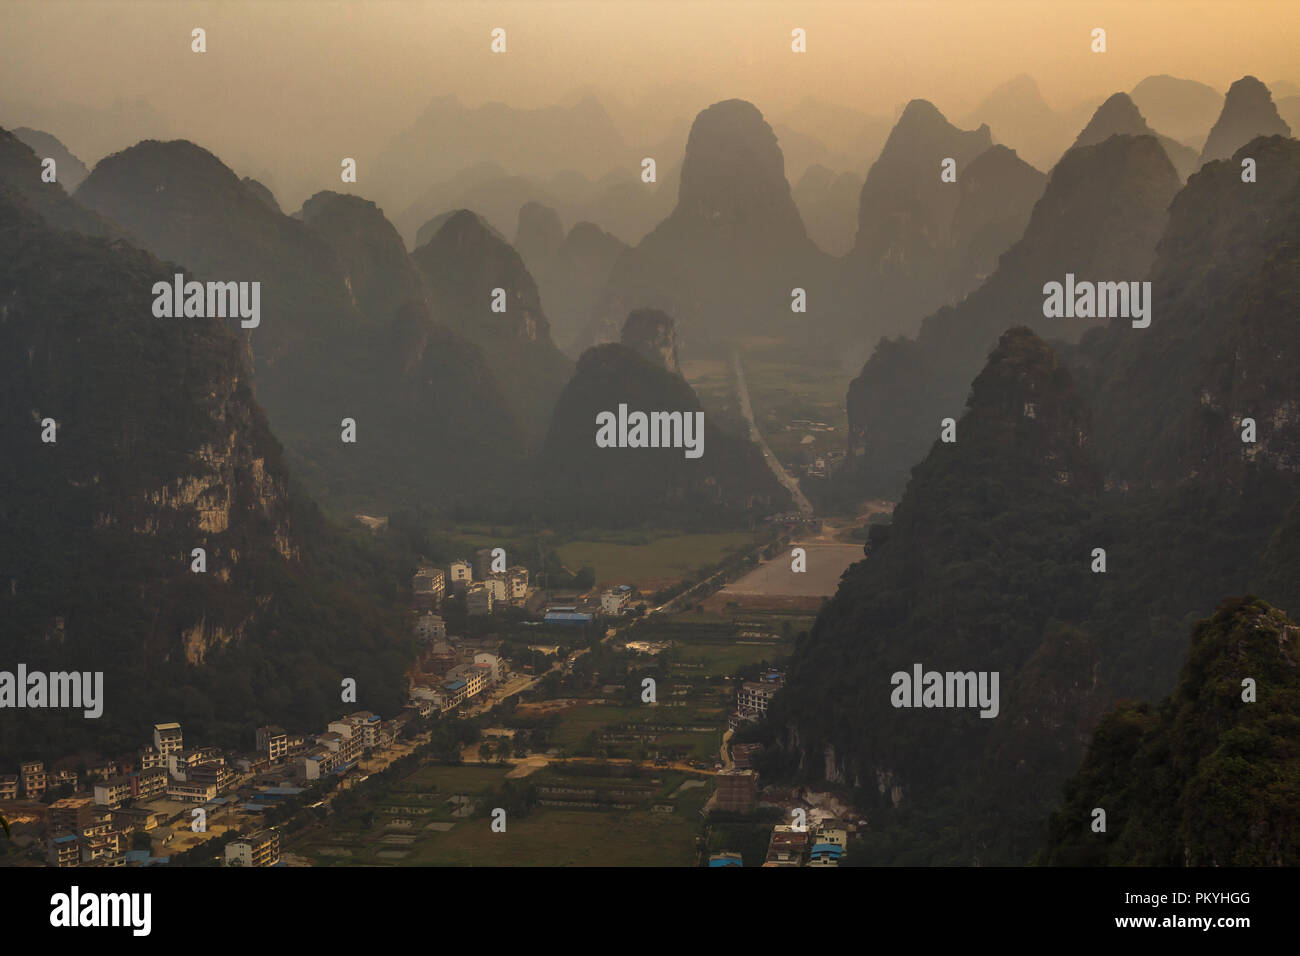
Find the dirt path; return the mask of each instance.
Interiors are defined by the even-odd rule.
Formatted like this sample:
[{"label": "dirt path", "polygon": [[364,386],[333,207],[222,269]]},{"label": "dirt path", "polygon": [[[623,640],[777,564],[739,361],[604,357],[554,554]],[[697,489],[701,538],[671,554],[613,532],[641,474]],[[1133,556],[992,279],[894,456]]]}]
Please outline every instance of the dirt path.
[{"label": "dirt path", "polygon": [[797,481],[788,474],[770,449],[758,428],[754,417],[739,351],[735,350],[732,358],[738,396],[742,412],[749,425],[751,438],[759,447],[768,466],[780,483],[789,490],[800,513],[810,517],[814,512],[813,507],[800,489]]}]

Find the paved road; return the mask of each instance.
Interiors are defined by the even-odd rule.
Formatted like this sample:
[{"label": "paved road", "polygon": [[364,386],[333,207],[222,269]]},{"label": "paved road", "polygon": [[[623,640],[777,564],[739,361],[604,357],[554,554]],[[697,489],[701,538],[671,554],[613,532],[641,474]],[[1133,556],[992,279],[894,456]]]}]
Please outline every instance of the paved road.
[{"label": "paved road", "polygon": [[800,513],[805,516],[812,516],[814,508],[800,489],[797,481],[788,474],[771,450],[759,430],[754,417],[739,351],[734,349],[732,358],[741,410],[750,427],[750,437],[759,447],[767,464],[780,483],[789,490]]}]

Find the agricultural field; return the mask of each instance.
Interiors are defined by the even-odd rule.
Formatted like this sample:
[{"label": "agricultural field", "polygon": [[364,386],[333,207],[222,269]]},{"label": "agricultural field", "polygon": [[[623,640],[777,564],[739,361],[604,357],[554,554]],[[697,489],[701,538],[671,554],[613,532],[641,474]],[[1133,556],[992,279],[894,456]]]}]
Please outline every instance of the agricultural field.
[{"label": "agricultural field", "polygon": [[700,831],[699,810],[712,788],[687,784],[688,774],[594,765],[590,768],[549,768],[515,783],[529,791],[532,808],[507,814],[505,833],[491,830],[490,805],[505,782],[508,767],[425,766],[312,835],[294,850],[320,865],[465,866],[470,865],[527,866],[602,865],[621,866],[693,866],[697,861],[696,838]]},{"label": "agricultural field", "polygon": [[[740,347],[755,420],[773,452],[787,467],[819,454],[845,450],[847,429],[846,395],[852,375],[825,367],[824,357],[802,352],[798,343],[751,340]],[[828,431],[787,428],[795,419],[823,422],[834,430]]]},{"label": "agricultural field", "polygon": [[726,701],[720,697],[701,703],[691,702],[691,695],[673,695],[673,686],[664,682],[658,687],[658,705],[576,704],[560,712],[558,724],[551,735],[551,742],[566,753],[628,759],[645,759],[660,755],[677,760],[702,760],[711,765],[716,758],[724,729],[727,710]]},{"label": "agricultural field", "polygon": [[763,663],[775,665],[791,654],[794,634],[811,626],[811,616],[742,613],[729,608],[731,616],[711,612],[697,612],[691,615],[675,615],[671,621],[650,621],[635,630],[630,639],[642,641],[673,641],[673,648],[663,659],[675,679],[696,681],[735,676],[742,668]]},{"label": "agricultural field", "polygon": [[574,540],[561,545],[556,549],[564,565],[573,572],[587,565],[594,569],[598,586],[632,583],[645,593],[678,582],[687,575],[712,566],[723,560],[730,553],[752,547],[759,540],[749,531],[655,536],[647,534],[628,535],[622,542],[614,536],[602,536],[600,540]]}]

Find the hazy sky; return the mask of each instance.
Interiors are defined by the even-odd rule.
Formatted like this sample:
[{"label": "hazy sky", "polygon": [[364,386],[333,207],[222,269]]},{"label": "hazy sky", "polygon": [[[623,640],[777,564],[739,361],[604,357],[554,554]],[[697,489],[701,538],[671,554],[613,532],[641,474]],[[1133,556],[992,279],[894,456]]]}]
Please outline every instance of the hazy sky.
[{"label": "hazy sky", "polygon": [[[1145,75],[1163,73],[1189,77],[1222,89],[1247,72],[1267,82],[1298,79],[1294,56],[1300,45],[1300,3],[1295,0],[1129,0],[1125,2],[1042,0],[861,0],[857,2],[697,2],[693,0],[531,0],[527,2],[225,2],[6,0],[0,3],[0,126],[34,124],[71,107],[96,108],[141,97],[167,124],[161,132],[195,139],[231,162],[276,167],[355,152],[353,141],[379,147],[414,118],[433,95],[455,93],[468,104],[497,99],[518,107],[562,102],[574,89],[588,88],[606,102],[616,124],[667,122],[668,117],[730,95],[750,99],[770,117],[809,95],[887,116],[904,100],[925,96],[951,117],[960,117],[995,86],[1021,72],[1033,75],[1051,106],[1065,108],[1134,86]],[[491,54],[489,32],[494,26],[507,29],[508,54]],[[198,25],[207,29],[208,53],[190,53],[190,30]],[[1099,26],[1108,30],[1108,53],[1092,54],[1089,31]],[[790,30],[797,26],[807,30],[807,54],[790,52]],[[77,130],[49,129],[76,150]],[[619,104],[642,105],[642,112],[620,112]]]}]

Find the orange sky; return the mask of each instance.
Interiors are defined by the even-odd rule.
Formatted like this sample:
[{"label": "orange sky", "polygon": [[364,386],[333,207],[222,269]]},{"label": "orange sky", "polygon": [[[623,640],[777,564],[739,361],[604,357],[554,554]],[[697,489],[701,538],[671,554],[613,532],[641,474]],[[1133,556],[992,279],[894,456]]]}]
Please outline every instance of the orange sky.
[{"label": "orange sky", "polygon": [[[88,106],[141,96],[168,120],[170,133],[195,139],[224,156],[260,156],[268,166],[296,162],[319,150],[334,156],[351,140],[383,143],[413,119],[432,95],[454,92],[469,104],[496,99],[518,106],[549,105],[586,86],[607,103],[620,124],[619,103],[643,104],[640,122],[660,123],[723,97],[746,97],[770,116],[809,95],[885,116],[910,97],[928,97],[952,118],[966,112],[994,86],[1023,71],[1034,76],[1049,104],[1062,109],[1133,86],[1145,75],[1170,72],[1223,89],[1248,72],[1267,82],[1299,79],[1300,3],[1295,0],[1124,0],[861,0],[857,2],[697,2],[693,0],[530,0],[526,2],[221,2],[5,0],[0,10],[0,125],[27,124],[43,104],[63,101]],[[505,27],[510,51],[503,56],[489,52],[489,30]],[[190,53],[190,30],[197,25],[208,30],[208,54]],[[1108,30],[1109,52],[1091,54],[1089,32],[1098,25]],[[808,31],[808,53],[790,53],[790,30],[797,25]]]}]

